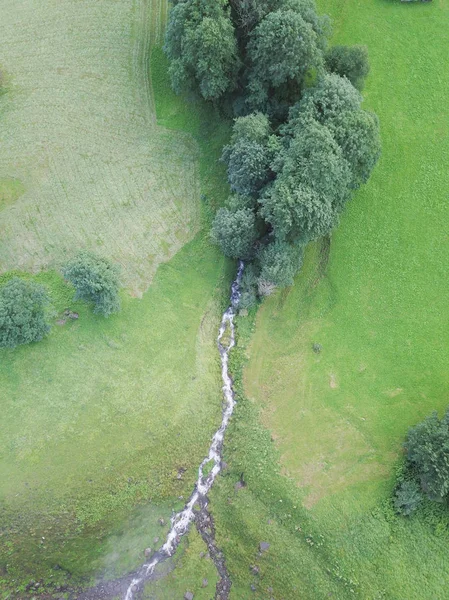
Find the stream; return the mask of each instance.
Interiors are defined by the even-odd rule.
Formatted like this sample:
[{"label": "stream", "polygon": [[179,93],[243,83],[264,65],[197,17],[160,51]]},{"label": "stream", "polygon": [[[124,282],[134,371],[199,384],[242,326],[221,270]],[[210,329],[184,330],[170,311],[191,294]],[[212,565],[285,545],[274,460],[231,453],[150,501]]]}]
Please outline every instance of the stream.
[{"label": "stream", "polygon": [[[223,314],[217,339],[217,344],[221,359],[223,388],[223,411],[221,425],[214,435],[207,455],[199,466],[198,477],[194,490],[183,510],[174,515],[171,520],[171,527],[164,544],[159,550],[154,553],[149,562],[145,563],[133,577],[126,591],[125,600],[134,600],[136,593],[141,591],[145,582],[151,579],[156,566],[174,554],[181,540],[182,536],[188,532],[191,524],[195,518],[194,506],[199,506],[204,510],[208,505],[207,495],[221,470],[223,444],[224,436],[236,403],[235,401],[232,378],[229,373],[229,354],[235,344],[235,336],[234,319],[240,295],[240,285],[245,265],[240,260],[236,277],[231,288],[230,306]],[[213,461],[213,466],[205,476],[204,472],[205,466]],[[229,338],[227,342],[222,343],[223,337],[228,330]]]}]

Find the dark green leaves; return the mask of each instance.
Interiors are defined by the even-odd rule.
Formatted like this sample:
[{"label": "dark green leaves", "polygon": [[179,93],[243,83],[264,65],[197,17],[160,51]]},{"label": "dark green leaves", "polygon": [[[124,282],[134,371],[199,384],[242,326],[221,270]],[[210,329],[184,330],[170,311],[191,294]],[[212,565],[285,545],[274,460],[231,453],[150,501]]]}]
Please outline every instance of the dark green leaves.
[{"label": "dark green leaves", "polygon": [[271,175],[270,166],[276,154],[279,150],[278,137],[270,135],[270,124],[268,118],[262,112],[237,119],[234,126],[234,132],[229,145],[224,147],[222,160],[228,164],[228,178],[232,191],[245,195],[257,195],[260,190],[268,181]]},{"label": "dark green leaves", "polygon": [[94,312],[107,316],[120,310],[119,284],[119,270],[117,266],[110,263],[107,259],[99,257],[89,252],[81,252],[63,268],[63,276],[74,286],[76,291],[75,298],[89,302],[94,303]]},{"label": "dark green leaves", "polygon": [[409,431],[405,445],[407,452],[407,458],[416,473],[421,485],[422,489],[431,500],[441,501],[448,497],[449,489],[449,410],[444,416],[440,421],[436,412],[435,412]]},{"label": "dark green leaves", "polygon": [[254,212],[249,208],[243,208],[232,211],[226,208],[223,208],[218,211],[213,223],[212,232],[212,239],[219,245],[226,256],[233,258],[247,259],[251,257],[254,243],[257,239],[256,220]]},{"label": "dark green leaves", "polygon": [[47,321],[47,315],[49,304],[49,298],[43,286],[14,277],[0,289],[0,347],[14,348],[19,345],[39,341],[49,332],[50,327]]},{"label": "dark green leaves", "polygon": [[366,47],[358,45],[350,46],[337,46],[331,48],[327,53],[325,58],[326,66],[329,71],[345,77],[358,89],[362,89],[364,81],[370,70],[368,59],[368,52]]},{"label": "dark green leaves", "polygon": [[226,92],[235,88],[239,63],[234,28],[230,19],[226,1],[219,0],[185,0],[172,8],[166,34],[164,49],[171,60],[170,73],[174,90],[179,93],[184,90],[199,91],[205,100],[217,100]]},{"label": "dark green leaves", "polygon": [[318,46],[318,37],[311,24],[305,21],[301,14],[292,10],[280,10],[268,14],[256,28],[252,34],[248,47],[248,58],[251,64],[249,79],[249,91],[248,104],[254,110],[267,110],[269,106],[269,101],[274,92],[289,83],[301,85],[307,72],[321,63],[322,55]]}]

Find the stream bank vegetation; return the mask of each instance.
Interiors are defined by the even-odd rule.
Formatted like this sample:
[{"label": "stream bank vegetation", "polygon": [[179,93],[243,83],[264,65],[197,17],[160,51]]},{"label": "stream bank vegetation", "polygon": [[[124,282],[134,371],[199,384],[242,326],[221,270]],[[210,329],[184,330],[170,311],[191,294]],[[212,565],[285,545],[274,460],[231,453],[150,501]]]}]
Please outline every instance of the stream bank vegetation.
[{"label": "stream bank vegetation", "polygon": [[379,122],[374,114],[361,108],[362,97],[359,91],[369,70],[367,51],[363,46],[338,46],[329,48],[330,24],[328,17],[318,15],[312,0],[279,0],[268,2],[178,0],[170,14],[165,41],[165,50],[170,60],[170,72],[173,89],[177,92],[186,90],[218,105],[222,111],[236,118],[230,143],[223,149],[222,160],[226,163],[232,195],[217,213],[212,226],[212,237],[227,257],[244,259],[248,263],[243,282],[242,308],[247,308],[259,297],[270,295],[275,289],[290,286],[301,267],[304,248],[310,242],[327,235],[336,227],[346,204],[361,185],[367,182],[380,155]]}]

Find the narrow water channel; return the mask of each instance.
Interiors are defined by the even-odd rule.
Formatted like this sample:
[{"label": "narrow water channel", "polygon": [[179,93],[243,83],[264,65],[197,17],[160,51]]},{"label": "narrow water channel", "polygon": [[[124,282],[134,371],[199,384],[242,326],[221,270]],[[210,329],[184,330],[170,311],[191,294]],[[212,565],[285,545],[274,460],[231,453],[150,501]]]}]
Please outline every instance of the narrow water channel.
[{"label": "narrow water channel", "polygon": [[[183,535],[187,533],[195,517],[194,506],[199,505],[203,506],[207,505],[207,495],[221,469],[223,442],[225,433],[235,406],[235,400],[232,379],[229,372],[229,355],[235,344],[235,335],[234,320],[240,296],[240,285],[245,265],[240,261],[236,278],[232,285],[231,291],[230,306],[223,314],[217,339],[217,344],[221,359],[223,388],[223,408],[222,421],[220,427],[213,436],[208,455],[204,459],[199,467],[198,478],[193,492],[183,510],[173,516],[171,522],[171,527],[163,546],[151,556],[149,562],[145,563],[133,578],[126,591],[125,600],[133,600],[137,592],[141,591],[144,583],[150,579],[157,565],[174,554],[180,542]],[[207,474],[203,474],[207,464]]]}]

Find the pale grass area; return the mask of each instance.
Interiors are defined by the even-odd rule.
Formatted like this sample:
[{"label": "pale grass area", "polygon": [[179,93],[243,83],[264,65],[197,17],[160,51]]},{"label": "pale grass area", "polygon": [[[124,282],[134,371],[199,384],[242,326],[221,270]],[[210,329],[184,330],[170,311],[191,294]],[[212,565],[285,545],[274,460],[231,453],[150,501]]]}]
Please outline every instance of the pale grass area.
[{"label": "pale grass area", "polygon": [[166,0],[1,0],[0,5],[0,68],[5,74],[7,93],[0,97],[0,198],[10,196],[11,181],[17,181],[22,193],[12,201],[0,201],[0,272],[12,269],[35,271],[60,264],[80,248],[90,248],[122,264],[124,284],[137,295],[147,288],[159,264],[174,255],[199,229],[198,147],[191,136],[166,130],[156,125],[150,79],[149,60],[151,45],[161,43],[167,8]]},{"label": "pale grass area", "polygon": [[[259,328],[254,337],[250,352],[251,360],[245,372],[245,388],[249,397],[254,401],[259,401],[263,408],[261,419],[264,425],[273,432],[272,437],[280,451],[283,474],[293,478],[304,491],[304,504],[308,509],[325,496],[345,489],[348,485],[386,476],[387,468],[377,460],[375,449],[368,439],[351,421],[313,397],[310,382],[303,382],[303,387],[297,382],[304,364],[306,350],[300,353],[289,353],[285,356],[277,356],[269,368],[259,349],[270,345],[269,338],[258,320]],[[325,375],[330,389],[337,389],[335,374]],[[315,436],[298,435],[298,431],[319,431]],[[347,406],[348,413],[354,412],[354,406]],[[360,422],[366,419],[359,417]]]}]

